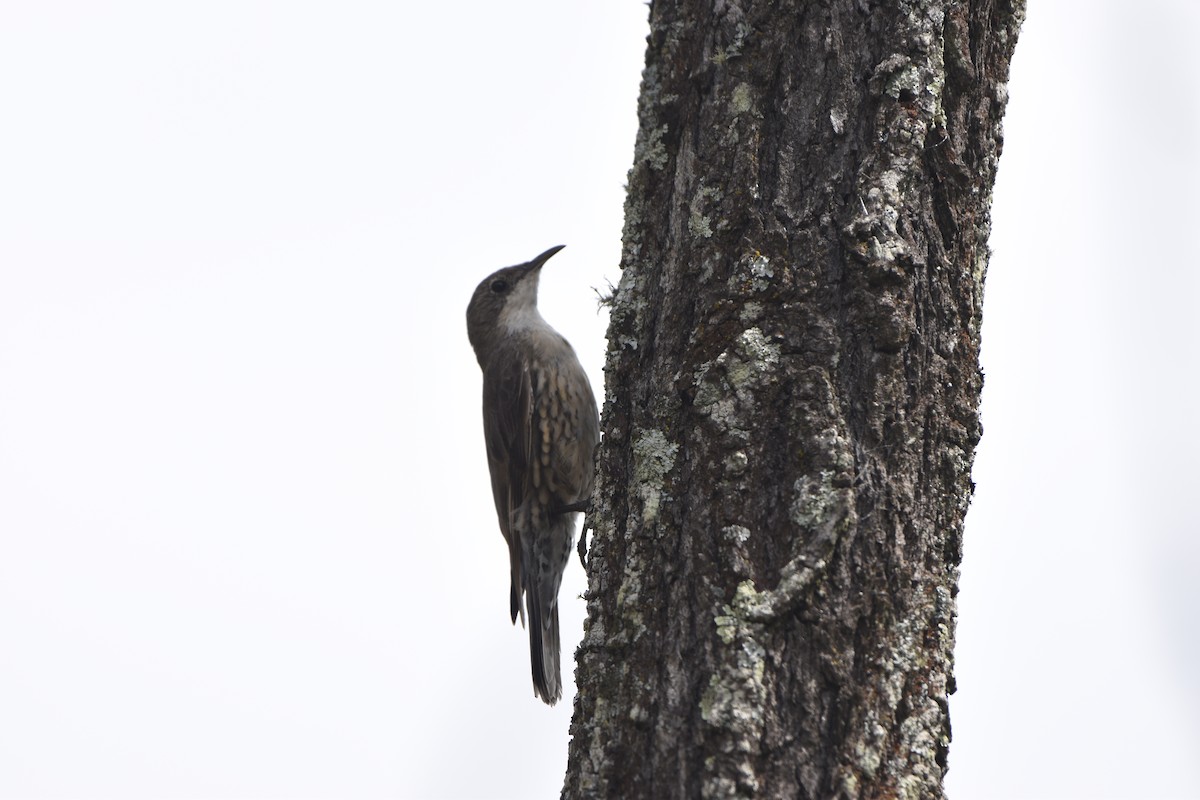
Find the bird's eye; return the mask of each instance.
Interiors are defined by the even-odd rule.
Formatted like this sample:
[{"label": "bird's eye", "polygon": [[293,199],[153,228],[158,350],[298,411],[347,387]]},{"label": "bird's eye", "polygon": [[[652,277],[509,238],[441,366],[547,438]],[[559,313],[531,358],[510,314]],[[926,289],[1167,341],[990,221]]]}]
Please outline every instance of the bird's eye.
[{"label": "bird's eye", "polygon": [[493,292],[498,294],[503,293],[508,290],[509,286],[508,281],[501,279],[497,279],[491,283],[490,287]]}]

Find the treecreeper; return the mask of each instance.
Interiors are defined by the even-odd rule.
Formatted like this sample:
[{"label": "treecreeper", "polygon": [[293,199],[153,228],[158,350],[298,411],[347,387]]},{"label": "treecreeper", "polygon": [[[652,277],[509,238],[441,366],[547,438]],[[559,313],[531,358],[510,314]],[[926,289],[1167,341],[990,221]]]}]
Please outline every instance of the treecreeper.
[{"label": "treecreeper", "polygon": [[508,545],[511,578],[510,616],[515,625],[518,615],[528,628],[533,684],[536,696],[553,706],[562,696],[557,595],[572,549],[577,518],[590,501],[594,477],[594,452],[599,439],[599,419],[593,391],[570,343],[544,320],[537,308],[539,278],[543,265],[562,248],[560,244],[528,262],[495,271],[477,286],[467,310],[468,335],[483,374],[483,427],[493,495],[501,531]]}]

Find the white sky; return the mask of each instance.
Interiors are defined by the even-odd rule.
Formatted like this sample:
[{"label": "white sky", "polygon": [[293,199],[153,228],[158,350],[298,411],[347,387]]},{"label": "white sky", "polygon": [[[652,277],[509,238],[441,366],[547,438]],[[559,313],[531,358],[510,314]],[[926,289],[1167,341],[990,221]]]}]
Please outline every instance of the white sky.
[{"label": "white sky", "polygon": [[[549,710],[531,696],[526,636],[508,624],[507,564],[490,499],[478,417],[479,378],[462,319],[471,289],[488,272],[566,242],[543,276],[542,311],[577,347],[599,390],[605,325],[591,290],[617,278],[624,177],[630,163],[645,21],[642,3],[16,2],[0,1],[0,798],[216,798],[553,797],[562,785],[571,702]],[[1200,70],[1192,54],[1200,7],[1186,0],[1142,2],[1134,19],[1118,1],[1034,0],[1015,60],[985,313],[985,428],[966,540],[949,787],[955,798],[1198,798],[1193,772],[1200,746],[1200,551],[1196,505],[1196,328]],[[583,574],[573,561],[562,590],[566,659],[581,631]]]}]

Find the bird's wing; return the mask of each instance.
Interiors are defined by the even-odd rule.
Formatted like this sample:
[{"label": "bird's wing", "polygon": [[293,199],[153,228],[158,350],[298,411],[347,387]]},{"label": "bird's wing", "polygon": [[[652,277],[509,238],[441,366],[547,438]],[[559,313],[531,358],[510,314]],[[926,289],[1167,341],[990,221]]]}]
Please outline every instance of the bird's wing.
[{"label": "bird's wing", "polygon": [[592,492],[594,451],[599,438],[598,417],[596,403],[585,373],[576,359],[572,357],[558,362],[548,381],[548,391],[538,399],[554,405],[550,413],[555,422],[550,482],[558,503],[565,504],[586,500]]},{"label": "bird's wing", "polygon": [[523,504],[530,491],[530,472],[529,465],[532,449],[532,422],[533,406],[530,369],[524,358],[492,358],[490,368],[485,371],[483,404],[484,430],[494,500],[500,527],[509,547],[511,579],[510,612],[514,623],[519,613],[524,625],[524,611],[519,600],[522,589],[520,532],[513,524],[513,512]]}]

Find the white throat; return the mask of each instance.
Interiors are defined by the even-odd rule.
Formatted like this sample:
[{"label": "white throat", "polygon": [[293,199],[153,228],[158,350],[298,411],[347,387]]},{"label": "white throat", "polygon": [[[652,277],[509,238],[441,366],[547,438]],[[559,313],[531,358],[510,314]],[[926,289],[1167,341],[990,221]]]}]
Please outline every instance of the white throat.
[{"label": "white throat", "polygon": [[549,327],[538,311],[536,304],[538,284],[537,276],[530,276],[516,285],[499,317],[499,324],[510,332]]}]

